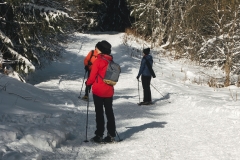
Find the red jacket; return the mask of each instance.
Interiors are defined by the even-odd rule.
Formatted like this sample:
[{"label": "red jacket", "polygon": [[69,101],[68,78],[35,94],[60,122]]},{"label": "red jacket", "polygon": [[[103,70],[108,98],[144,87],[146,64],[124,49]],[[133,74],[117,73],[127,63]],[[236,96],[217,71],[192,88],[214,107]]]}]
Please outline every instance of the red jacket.
[{"label": "red jacket", "polygon": [[101,57],[103,57],[106,59],[111,61],[113,59],[112,56],[104,54],[99,54],[94,62],[92,66],[92,69],[89,77],[86,83],[88,85],[92,85],[92,93],[100,97],[112,97],[114,93],[114,89],[113,86],[106,84],[102,79],[105,75],[106,69],[107,71],[108,62]]}]

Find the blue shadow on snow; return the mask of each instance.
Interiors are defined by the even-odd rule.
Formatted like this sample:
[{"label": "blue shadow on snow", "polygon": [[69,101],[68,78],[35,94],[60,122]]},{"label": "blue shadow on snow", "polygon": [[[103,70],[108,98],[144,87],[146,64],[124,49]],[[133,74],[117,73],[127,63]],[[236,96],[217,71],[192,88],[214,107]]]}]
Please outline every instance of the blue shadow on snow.
[{"label": "blue shadow on snow", "polygon": [[[152,123],[147,123],[140,126],[127,127],[125,127],[129,129],[127,130],[126,131],[119,134],[119,136],[121,139],[125,139],[129,138],[134,134],[147,129],[150,128],[163,128],[166,126],[164,125],[168,123],[166,122],[150,122]],[[117,136],[116,138],[118,138]]]}]

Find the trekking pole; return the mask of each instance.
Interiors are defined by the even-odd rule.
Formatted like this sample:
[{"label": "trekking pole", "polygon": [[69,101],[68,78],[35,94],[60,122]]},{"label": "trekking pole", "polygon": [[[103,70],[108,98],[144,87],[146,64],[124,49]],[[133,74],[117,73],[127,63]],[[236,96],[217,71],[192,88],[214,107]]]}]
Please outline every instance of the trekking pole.
[{"label": "trekking pole", "polygon": [[118,137],[120,143],[120,141],[122,141],[124,140],[120,138],[118,133],[119,132],[115,131]]},{"label": "trekking pole", "polygon": [[80,92],[80,94],[78,98],[80,99],[81,98],[81,94],[84,82],[87,71],[85,71],[84,77],[82,85]]},{"label": "trekking pole", "polygon": [[138,88],[139,100],[139,104],[140,102],[140,97],[139,84],[139,79],[138,81]]},{"label": "trekking pole", "polygon": [[[89,103],[89,99],[88,97],[87,106],[87,113],[86,126],[86,140],[83,142],[89,142],[87,137],[88,125],[88,117]],[[90,93],[90,88],[89,91]]]},{"label": "trekking pole", "polygon": [[[151,84],[152,87],[159,93],[164,97],[165,97],[161,92],[156,89],[156,87]],[[167,103],[172,103],[167,99],[165,99],[169,102]]]}]

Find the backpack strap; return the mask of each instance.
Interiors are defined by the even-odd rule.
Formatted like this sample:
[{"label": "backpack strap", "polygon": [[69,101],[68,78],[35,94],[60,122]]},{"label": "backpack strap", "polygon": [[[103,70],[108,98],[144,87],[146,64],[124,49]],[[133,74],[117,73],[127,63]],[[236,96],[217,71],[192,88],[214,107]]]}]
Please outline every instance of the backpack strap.
[{"label": "backpack strap", "polygon": [[[101,56],[102,59],[108,62],[107,66],[108,66],[110,62],[111,61],[107,59],[103,56]],[[99,73],[98,76],[102,79],[104,79]]]},{"label": "backpack strap", "polygon": [[[109,65],[110,61],[111,60],[109,60],[103,56],[101,56],[102,59],[107,61]],[[112,59],[112,61],[113,61],[113,60]]]},{"label": "backpack strap", "polygon": [[[102,59],[108,62],[107,67],[109,65],[110,61],[111,60],[109,60],[103,56],[101,56]],[[104,77],[102,77],[99,73],[98,75],[103,81]]]}]

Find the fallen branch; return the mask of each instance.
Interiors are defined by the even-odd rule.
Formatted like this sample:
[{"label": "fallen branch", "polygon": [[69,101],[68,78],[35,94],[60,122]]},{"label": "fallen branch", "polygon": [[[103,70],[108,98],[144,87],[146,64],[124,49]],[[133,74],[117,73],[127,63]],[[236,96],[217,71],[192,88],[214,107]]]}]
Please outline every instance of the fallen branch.
[{"label": "fallen branch", "polygon": [[6,89],[8,82],[4,85],[0,85],[2,88],[0,90],[2,90],[6,91]]},{"label": "fallen branch", "polygon": [[25,97],[15,93],[8,92],[8,94],[12,94],[17,96],[23,99],[28,100],[33,100],[33,98],[31,97]]}]

